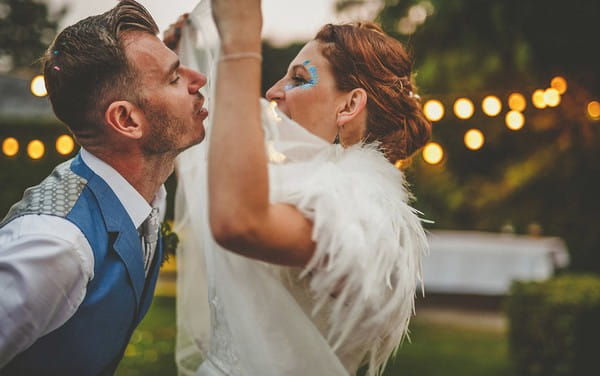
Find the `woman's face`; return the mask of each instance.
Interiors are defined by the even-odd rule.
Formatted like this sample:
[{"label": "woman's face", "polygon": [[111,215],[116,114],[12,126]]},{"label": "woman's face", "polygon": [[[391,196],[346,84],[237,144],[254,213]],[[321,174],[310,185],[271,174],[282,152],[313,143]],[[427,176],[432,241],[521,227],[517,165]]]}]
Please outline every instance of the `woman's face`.
[{"label": "woman's face", "polygon": [[276,101],[281,111],[312,133],[332,143],[337,133],[337,121],[338,113],[344,106],[344,93],[337,89],[328,60],[322,55],[319,41],[309,41],[290,64],[286,75],[271,87],[266,94],[267,100]]}]

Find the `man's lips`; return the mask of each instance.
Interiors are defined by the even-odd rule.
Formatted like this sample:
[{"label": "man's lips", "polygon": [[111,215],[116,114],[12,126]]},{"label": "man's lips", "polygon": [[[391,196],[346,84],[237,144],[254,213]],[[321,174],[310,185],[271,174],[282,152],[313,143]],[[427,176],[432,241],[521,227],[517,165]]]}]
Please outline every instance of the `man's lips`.
[{"label": "man's lips", "polygon": [[202,120],[206,119],[206,118],[208,115],[208,110],[206,108],[202,107],[201,107],[199,111],[197,111],[197,115],[202,118]]}]

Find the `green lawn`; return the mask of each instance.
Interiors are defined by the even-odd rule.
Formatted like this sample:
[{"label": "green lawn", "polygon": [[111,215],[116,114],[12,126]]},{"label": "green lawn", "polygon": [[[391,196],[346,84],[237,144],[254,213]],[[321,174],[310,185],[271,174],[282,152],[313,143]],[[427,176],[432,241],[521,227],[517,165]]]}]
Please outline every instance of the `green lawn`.
[{"label": "green lawn", "polygon": [[481,329],[464,328],[420,321],[417,316],[411,323],[411,343],[406,342],[399,350],[396,359],[388,365],[385,375],[418,376],[490,376],[513,375],[508,358],[507,340],[504,333]]},{"label": "green lawn", "polygon": [[[507,352],[507,342],[505,334],[501,332],[435,324],[417,318],[411,324],[411,343],[406,342],[399,351],[397,358],[389,363],[385,376],[438,376],[491,376],[512,375]],[[155,376],[177,375],[173,357],[175,330],[175,298],[156,297],[148,314],[133,336],[125,357],[118,369],[116,375],[121,376],[136,375]]]}]

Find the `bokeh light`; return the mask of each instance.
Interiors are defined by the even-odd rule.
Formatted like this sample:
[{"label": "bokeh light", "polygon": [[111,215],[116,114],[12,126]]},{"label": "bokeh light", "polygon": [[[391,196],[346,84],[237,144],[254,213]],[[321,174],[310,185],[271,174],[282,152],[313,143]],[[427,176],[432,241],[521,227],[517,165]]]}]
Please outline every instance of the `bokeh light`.
[{"label": "bokeh light", "polygon": [[395,162],[395,164],[394,164],[397,169],[402,170],[409,166],[411,163],[411,158],[408,158],[404,159],[400,159]]},{"label": "bokeh light", "polygon": [[547,105],[544,98],[544,92],[545,91],[537,89],[532,95],[532,101],[534,106],[541,109],[545,108]]},{"label": "bokeh light", "polygon": [[466,147],[471,150],[476,150],[480,149],[483,145],[485,139],[483,134],[480,130],[476,129],[470,129],[465,133],[464,138],[464,142]]},{"label": "bokeh light", "polygon": [[424,161],[429,164],[434,165],[439,164],[443,160],[444,154],[443,148],[438,143],[434,142],[429,142],[424,148],[422,154]]},{"label": "bokeh light", "polygon": [[32,159],[36,160],[42,158],[45,152],[45,147],[43,143],[39,140],[33,140],[28,144],[27,149],[28,156]]},{"label": "bokeh light", "polygon": [[525,121],[524,115],[520,112],[516,111],[510,111],[506,114],[505,121],[506,125],[509,129],[513,130],[517,130],[521,129],[524,125]]},{"label": "bokeh light", "polygon": [[428,100],[425,104],[423,108],[425,115],[429,121],[438,121],[442,119],[444,115],[445,110],[443,104],[438,100]]},{"label": "bokeh light", "polygon": [[56,145],[55,146],[58,153],[62,155],[67,155],[73,152],[75,145],[75,143],[73,139],[70,135],[65,134],[58,137],[56,141]]},{"label": "bokeh light", "polygon": [[600,120],[600,102],[596,101],[592,101],[588,103],[587,108],[587,112],[590,118],[594,120]]},{"label": "bokeh light", "polygon": [[559,105],[561,101],[561,97],[559,91],[553,88],[549,88],[545,90],[543,95],[545,104],[550,107],[555,107]]},{"label": "bokeh light", "polygon": [[2,151],[6,156],[11,157],[15,156],[18,153],[19,149],[19,143],[15,138],[11,137],[9,137],[4,140],[2,144]]},{"label": "bokeh light", "polygon": [[38,97],[43,97],[47,95],[47,91],[45,86],[44,77],[43,75],[37,75],[31,80],[30,89],[32,94]]},{"label": "bokeh light", "polygon": [[468,119],[473,115],[474,111],[474,107],[473,102],[466,98],[460,98],[455,101],[454,106],[454,112],[457,117],[461,119]]},{"label": "bokeh light", "polygon": [[501,112],[502,108],[502,104],[498,97],[494,96],[488,96],[483,99],[482,103],[482,107],[483,111],[486,115],[491,116],[491,117],[496,116]]},{"label": "bokeh light", "polygon": [[527,103],[525,98],[522,94],[515,92],[516,93],[511,93],[508,98],[508,105],[511,110],[522,112],[525,110]]},{"label": "bokeh light", "polygon": [[554,77],[551,81],[551,87],[557,90],[560,95],[561,93],[561,95],[565,93],[568,87],[566,79],[560,76],[556,76],[558,77]]}]

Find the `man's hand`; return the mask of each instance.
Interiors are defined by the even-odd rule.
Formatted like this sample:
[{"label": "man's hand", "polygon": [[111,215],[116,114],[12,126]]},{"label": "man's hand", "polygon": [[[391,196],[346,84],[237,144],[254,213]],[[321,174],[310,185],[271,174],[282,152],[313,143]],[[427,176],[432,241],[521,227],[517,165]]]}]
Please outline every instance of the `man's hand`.
[{"label": "man's hand", "polygon": [[174,51],[177,51],[181,37],[181,32],[182,28],[188,20],[189,14],[185,13],[178,18],[176,22],[170,25],[168,29],[164,32],[163,37],[163,41],[167,47]]}]

